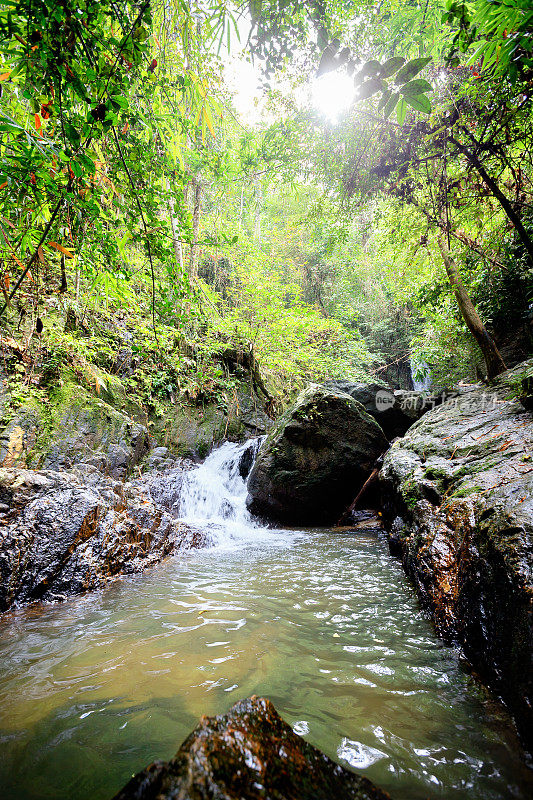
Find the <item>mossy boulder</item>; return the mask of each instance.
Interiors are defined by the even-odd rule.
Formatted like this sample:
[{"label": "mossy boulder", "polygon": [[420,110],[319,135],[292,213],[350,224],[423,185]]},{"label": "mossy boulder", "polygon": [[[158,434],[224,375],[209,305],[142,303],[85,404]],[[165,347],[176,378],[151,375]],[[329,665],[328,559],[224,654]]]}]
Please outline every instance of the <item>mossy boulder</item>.
[{"label": "mossy boulder", "polygon": [[125,478],[142,459],[146,455],[149,445],[148,431],[146,427],[114,408],[103,400],[90,394],[78,384],[67,382],[50,398],[43,399],[42,395],[28,396],[18,408],[4,415],[4,425],[0,435],[0,465],[4,467],[23,467],[61,469],[68,469],[77,464],[92,464],[115,478]]},{"label": "mossy boulder", "polygon": [[169,762],[156,761],[139,773],[115,796],[114,800],[203,800],[333,800],[390,800],[389,795],[377,788],[367,779],[340,766],[299,736],[282,719],[268,699],[254,697],[236,703],[227,714],[209,718],[205,716]]},{"label": "mossy boulder", "polygon": [[212,448],[226,440],[243,441],[251,437],[265,434],[272,426],[272,421],[264,411],[261,402],[244,382],[227,401],[215,402],[198,405],[182,402],[164,404],[164,414],[150,421],[150,432],[159,444],[166,446],[179,456],[197,458],[204,458]]},{"label": "mossy boulder", "polygon": [[77,464],[89,464],[116,478],[122,479],[131,474],[146,458],[150,447],[166,447],[171,457],[180,456],[204,458],[214,446],[227,439],[239,441],[265,433],[272,424],[255,395],[243,385],[230,403],[211,403],[199,406],[180,401],[164,403],[162,414],[150,417],[131,401],[124,402],[122,392],[102,391],[96,396],[74,380],[65,379],[51,394],[36,388],[17,398],[0,381],[0,467],[68,469]]},{"label": "mossy boulder", "polygon": [[252,513],[267,518],[293,524],[321,525],[336,521],[353,499],[372,470],[376,460],[386,449],[388,442],[381,428],[361,405],[344,392],[312,385],[300,394],[295,403],[274,427],[261,447],[248,481],[248,506]]}]

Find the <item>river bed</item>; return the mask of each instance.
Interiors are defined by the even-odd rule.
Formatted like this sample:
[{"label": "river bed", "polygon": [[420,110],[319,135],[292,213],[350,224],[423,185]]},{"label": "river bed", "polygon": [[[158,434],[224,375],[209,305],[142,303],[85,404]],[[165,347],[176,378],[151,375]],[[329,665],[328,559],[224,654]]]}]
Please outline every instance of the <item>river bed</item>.
[{"label": "river bed", "polygon": [[[435,635],[397,561],[390,557],[384,535],[371,530],[292,532],[254,528],[247,538],[240,518],[239,536],[221,536],[214,547],[174,557],[143,575],[117,580],[103,590],[56,605],[32,607],[7,614],[0,629],[0,780],[3,799],[96,800],[110,798],[132,775],[156,758],[169,759],[203,714],[223,713],[238,699],[254,694],[267,696],[296,731],[342,764],[362,772],[397,799],[443,798],[447,800],[525,798],[533,795],[532,775],[522,763],[518,743],[507,714],[463,668],[458,651],[443,644]],[[240,504],[241,489],[229,503]]]}]

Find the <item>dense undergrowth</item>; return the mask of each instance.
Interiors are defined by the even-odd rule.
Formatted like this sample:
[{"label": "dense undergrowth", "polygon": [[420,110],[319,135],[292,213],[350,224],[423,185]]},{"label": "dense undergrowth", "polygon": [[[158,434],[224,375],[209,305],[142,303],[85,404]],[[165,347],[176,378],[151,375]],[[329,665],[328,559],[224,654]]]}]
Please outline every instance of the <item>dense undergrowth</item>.
[{"label": "dense undergrowth", "polygon": [[[503,43],[498,60],[486,43],[501,38],[485,0],[463,7],[442,3],[362,8],[356,16],[350,4],[263,4],[259,5],[120,3],[120,26],[116,21],[116,4],[87,1],[59,6],[42,0],[7,4],[0,14],[2,32],[0,180],[3,374],[14,406],[29,396],[46,399],[72,381],[88,392],[145,419],[165,417],[172,405],[228,407],[246,385],[273,416],[307,383],[340,376],[366,381],[378,378],[404,388],[429,374],[435,387],[491,375],[485,345],[490,339],[510,365],[531,351],[532,256],[530,211],[532,194],[529,23],[516,16],[513,52]],[[264,82],[261,106],[249,121],[238,116],[225,70],[238,46],[242,12],[253,28],[241,58],[255,56]],[[359,91],[331,117],[309,97],[318,71],[330,94]],[[463,295],[477,307],[477,323]]]}]

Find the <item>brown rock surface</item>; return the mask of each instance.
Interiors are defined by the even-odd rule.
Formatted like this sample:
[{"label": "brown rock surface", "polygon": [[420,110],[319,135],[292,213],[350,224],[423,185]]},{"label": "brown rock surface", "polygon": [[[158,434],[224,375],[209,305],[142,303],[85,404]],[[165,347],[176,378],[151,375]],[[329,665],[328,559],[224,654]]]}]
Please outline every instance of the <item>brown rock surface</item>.
[{"label": "brown rock surface", "polygon": [[369,780],[345,769],[293,732],[278,714],[269,699],[254,697],[236,703],[227,714],[210,718],[202,717],[199,724],[184,742],[170,762],[155,762],[139,773],[115,796],[115,800],[217,800],[390,800],[389,795],[375,787]]}]

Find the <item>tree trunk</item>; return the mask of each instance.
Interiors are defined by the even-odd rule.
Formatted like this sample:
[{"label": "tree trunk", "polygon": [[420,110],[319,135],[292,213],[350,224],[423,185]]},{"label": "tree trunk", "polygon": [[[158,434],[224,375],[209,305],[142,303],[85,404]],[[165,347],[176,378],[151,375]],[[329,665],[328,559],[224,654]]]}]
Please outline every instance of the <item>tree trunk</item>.
[{"label": "tree trunk", "polygon": [[443,237],[437,235],[437,240],[450,284],[453,290],[461,313],[468,328],[476,340],[483,354],[486,363],[488,380],[491,380],[506,370],[506,366],[495,343],[488,333],[463,283],[456,263],[451,254]]},{"label": "tree trunk", "polygon": [[168,197],[167,205],[169,214],[173,246],[175,255],[177,274],[181,274],[183,271],[183,257],[181,240],[179,238],[177,234],[175,212],[174,198],[170,195],[170,182],[167,176],[165,180],[165,184]]},{"label": "tree trunk", "polygon": [[177,235],[176,227],[174,203],[171,197],[168,202],[168,208],[170,220],[173,245],[176,263],[177,272],[180,273],[183,271],[183,260],[182,245],[180,240]]},{"label": "tree trunk", "polygon": [[477,171],[489,188],[493,195],[499,202],[507,216],[514,226],[520,239],[528,254],[532,265],[533,265],[533,242],[512,204],[501,190],[493,177],[488,174],[483,165],[476,155],[455,139],[450,139]]},{"label": "tree trunk", "polygon": [[66,269],[65,257],[62,253],[60,261],[61,271],[61,284],[59,290],[60,293],[63,293],[67,291],[68,286],[67,282]]},{"label": "tree trunk", "polygon": [[239,232],[242,232],[243,217],[244,207],[244,181],[242,182],[240,199],[239,222]]},{"label": "tree trunk", "polygon": [[192,223],[192,238],[189,261],[189,274],[191,278],[195,278],[197,273],[198,261],[198,237],[201,206],[201,196],[202,192],[200,183],[194,178],[194,201]]},{"label": "tree trunk", "polygon": [[255,215],[254,234],[254,238],[259,242],[261,242],[262,235],[261,226],[261,217],[263,201],[263,192],[260,180],[260,177],[256,181],[256,200]]}]

